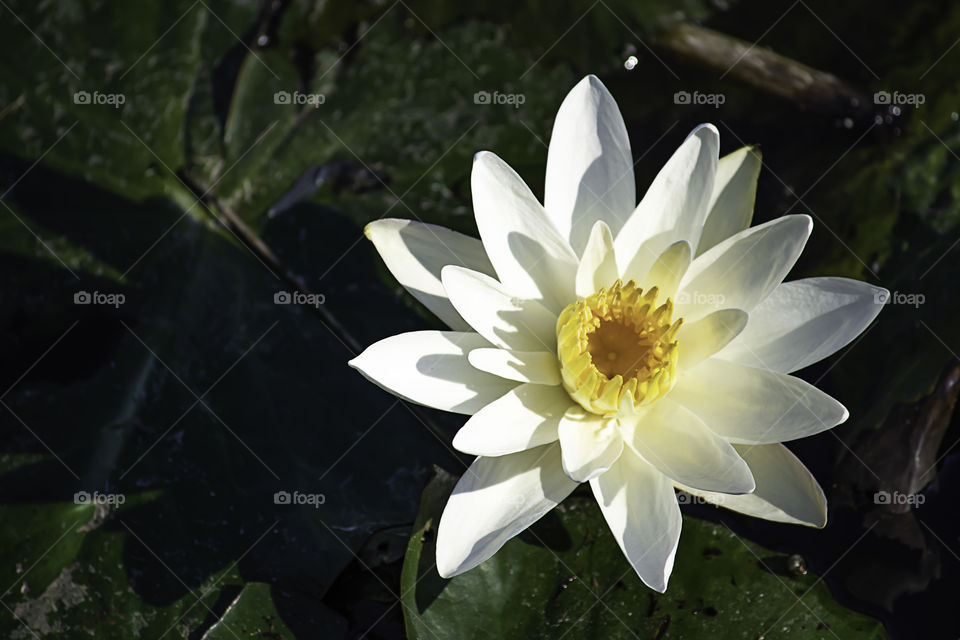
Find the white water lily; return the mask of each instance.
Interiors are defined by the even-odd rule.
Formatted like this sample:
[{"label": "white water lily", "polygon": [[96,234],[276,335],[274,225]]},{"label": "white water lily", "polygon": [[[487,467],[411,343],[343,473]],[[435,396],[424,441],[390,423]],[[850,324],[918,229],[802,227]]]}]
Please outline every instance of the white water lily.
[{"label": "white water lily", "polygon": [[839,402],[791,373],[832,354],[858,336],[878,314],[881,289],[844,278],[814,278],[783,283],[813,228],[808,215],[788,215],[750,229],[760,158],[756,150],[746,147],[718,160],[718,132],[711,124],[698,127],[685,139],[636,205],[633,163],[626,128],[614,99],[595,76],[587,76],[570,92],[559,109],[549,147],[543,206],[508,164],[489,151],[475,155],[471,192],[481,241],[437,226],[393,219],[372,222],[365,230],[396,279],[452,330],[407,332],[375,343],[349,363],[379,386],[409,401],[471,416],[452,442],[457,449],[478,456],[457,484],[440,520],[437,544],[437,571],[446,578],[474,568],[587,481],[622,551],[643,581],[657,591],[665,591],[682,529],[675,487],[736,511],[771,520],[823,527],[826,521],[826,498],[810,472],[780,443],[819,433],[844,421],[849,414]]}]

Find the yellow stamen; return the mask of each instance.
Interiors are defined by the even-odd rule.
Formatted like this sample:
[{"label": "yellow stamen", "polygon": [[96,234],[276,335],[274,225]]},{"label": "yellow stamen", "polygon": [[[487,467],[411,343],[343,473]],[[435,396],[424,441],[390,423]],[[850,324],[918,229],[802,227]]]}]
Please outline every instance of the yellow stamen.
[{"label": "yellow stamen", "polygon": [[612,414],[617,412],[625,396],[629,394],[635,407],[649,404],[669,391],[675,380],[678,349],[675,337],[683,319],[672,321],[673,303],[669,297],[660,307],[656,306],[658,290],[655,286],[645,293],[631,280],[625,284],[618,280],[612,286],[571,304],[561,314],[557,322],[558,352],[564,386],[574,400],[593,413]]}]

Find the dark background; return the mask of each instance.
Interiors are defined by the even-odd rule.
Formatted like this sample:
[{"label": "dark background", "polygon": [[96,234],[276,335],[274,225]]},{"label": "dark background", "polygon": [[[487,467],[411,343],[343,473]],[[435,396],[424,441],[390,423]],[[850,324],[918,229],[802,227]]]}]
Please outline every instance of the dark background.
[{"label": "dark background", "polygon": [[[5,0],[0,9],[0,402],[0,590],[0,626],[10,638],[380,638],[618,637],[631,638],[957,638],[954,607],[960,579],[960,522],[953,516],[960,476],[953,411],[958,373],[957,244],[960,240],[959,5],[951,3],[651,1],[441,3],[419,2],[104,1],[40,3]],[[803,211],[816,219],[813,235],[791,278],[831,274],[866,280],[899,294],[855,345],[800,374],[847,404],[852,418],[831,432],[789,445],[821,480],[831,506],[830,525],[823,531],[757,521],[703,505],[689,505],[676,569],[666,595],[653,594],[630,571],[587,492],[579,493],[479,569],[446,583],[432,571],[432,525],[452,482],[468,461],[449,446],[462,417],[408,406],[374,387],[344,364],[359,349],[384,336],[440,324],[399,288],[362,234],[362,224],[382,216],[419,219],[474,234],[469,186],[471,156],[484,148],[500,154],[540,194],[552,119],[566,92],[586,73],[597,73],[617,99],[628,125],[641,192],[691,128],[708,120],[720,129],[722,153],[759,143],[764,157],[754,222]],[[917,508],[875,504],[875,491],[923,497]],[[275,304],[276,292],[322,294],[322,305]],[[276,504],[275,492],[323,495],[323,504]],[[124,295],[120,305],[74,303],[77,292]],[[324,96],[319,106],[276,103],[281,91]],[[722,105],[676,103],[678,91],[724,96]],[[524,96],[522,105],[476,103],[480,91]],[[123,504],[78,504],[78,491],[123,496]],[[914,98],[898,106],[874,101],[880,91]]]}]

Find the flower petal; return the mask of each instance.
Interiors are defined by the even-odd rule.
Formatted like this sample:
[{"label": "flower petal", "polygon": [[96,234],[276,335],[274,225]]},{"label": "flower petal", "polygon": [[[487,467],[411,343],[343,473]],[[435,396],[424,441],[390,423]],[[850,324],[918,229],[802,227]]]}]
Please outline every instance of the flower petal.
[{"label": "flower petal", "polygon": [[604,221],[597,221],[594,225],[582,256],[576,275],[576,292],[578,297],[586,297],[596,292],[602,287],[609,286],[615,282],[619,275],[613,245],[613,240],[610,229]]},{"label": "flower petal", "polygon": [[511,296],[500,283],[493,278],[477,272],[451,265],[442,271],[442,281],[452,304],[473,329],[497,346],[513,350],[541,350],[554,351],[556,347],[556,329],[557,315],[535,300]]},{"label": "flower petal", "polygon": [[455,330],[469,330],[468,326],[449,302],[440,280],[440,272],[443,266],[450,264],[460,265],[487,274],[493,274],[493,268],[480,241],[476,239],[439,226],[398,219],[383,219],[369,223],[364,229],[365,236],[371,240],[393,276],[419,301],[450,327]]},{"label": "flower petal", "polygon": [[578,255],[583,251],[594,223],[599,220],[605,221],[616,235],[636,205],[634,170],[627,131],[616,102],[601,82],[592,74],[581,80],[569,93],[561,105],[555,121],[548,151],[545,184],[545,208],[555,227],[567,238]]},{"label": "flower petal", "polygon": [[692,412],[667,397],[634,415],[622,415],[620,420],[626,442],[634,451],[672,480],[700,489],[728,493],[748,493],[756,487],[749,467],[728,442],[715,434]]},{"label": "flower petal", "polygon": [[719,139],[717,129],[712,125],[706,124],[696,127],[657,175],[644,197],[616,237],[615,247],[623,278],[640,281],[660,254],[671,244],[683,239],[693,247],[697,246],[713,188],[718,160]]},{"label": "flower petal", "polygon": [[807,215],[788,215],[749,229],[725,240],[695,259],[681,282],[678,294],[677,314],[689,320],[697,319],[718,308],[739,308],[749,312],[781,283],[798,258],[812,229],[812,220]]},{"label": "flower petal", "polygon": [[684,486],[680,488],[709,502],[751,516],[779,522],[799,524],[820,528],[825,527],[827,520],[827,505],[823,491],[814,477],[798,459],[782,444],[763,445],[739,445],[735,447],[750,467],[757,484],[754,494],[732,495],[701,491]]},{"label": "flower petal", "polygon": [[762,163],[759,148],[747,146],[719,159],[713,191],[708,208],[708,212],[697,250],[698,256],[727,238],[750,227],[755,202],[757,183]]},{"label": "flower petal", "polygon": [[491,152],[481,152],[475,155],[471,179],[474,210],[479,233],[489,258],[505,288],[519,296],[543,300],[546,305],[558,312],[573,299],[577,258],[567,242],[548,219],[543,208],[520,177],[502,160]]},{"label": "flower petal", "polygon": [[623,443],[615,417],[606,418],[587,412],[578,405],[569,408],[560,421],[558,430],[562,452],[563,469],[570,478],[579,482],[584,482],[596,477],[606,471],[619,457],[623,448]]},{"label": "flower petal", "polygon": [[710,358],[682,374],[668,397],[682,404],[694,413],[715,433],[732,442],[748,444],[769,444],[806,437],[829,429],[846,420],[848,413],[841,404],[812,385],[796,377]]},{"label": "flower petal", "polygon": [[661,593],[665,591],[673,566],[681,529],[682,519],[671,481],[665,476],[628,449],[607,472],[591,481],[591,487],[610,529],[631,565],[645,584]]},{"label": "flower petal", "polygon": [[885,289],[850,279],[827,277],[805,279],[781,284],[752,310],[747,328],[726,347],[717,354],[718,358],[752,366],[765,368],[784,373],[795,371],[828,357],[852,341],[875,319],[890,294]]},{"label": "flower petal", "polygon": [[510,539],[531,525],[563,500],[578,485],[566,476],[561,467],[559,445],[554,444],[504,456],[477,458],[457,483],[446,505],[439,524],[436,555],[438,572],[443,577],[448,578],[471,569],[490,557]]},{"label": "flower petal", "polygon": [[674,296],[681,281],[691,261],[691,247],[686,241],[679,241],[672,244],[664,250],[654,263],[641,283],[641,288],[645,291],[655,286],[660,290],[660,299]]},{"label": "flower petal", "polygon": [[748,314],[741,309],[724,309],[712,313],[694,322],[682,325],[676,336],[679,356],[678,368],[682,371],[693,367],[721,350],[741,333],[748,324]]},{"label": "flower petal", "polygon": [[476,333],[437,331],[416,331],[392,336],[371,345],[348,363],[369,380],[395,395],[412,402],[451,412],[473,414],[514,387],[516,383],[479,370],[469,364],[467,354],[474,349],[490,345],[487,341]]},{"label": "flower petal", "polygon": [[495,348],[481,348],[471,351],[468,355],[469,363],[479,369],[507,379],[544,385],[558,385],[562,383],[559,361],[554,353],[543,351],[511,351]]},{"label": "flower petal", "polygon": [[522,384],[474,414],[458,432],[452,442],[455,448],[466,453],[485,456],[499,456],[517,452],[553,442],[559,438],[558,426],[565,413],[574,403],[562,387],[531,384]]}]

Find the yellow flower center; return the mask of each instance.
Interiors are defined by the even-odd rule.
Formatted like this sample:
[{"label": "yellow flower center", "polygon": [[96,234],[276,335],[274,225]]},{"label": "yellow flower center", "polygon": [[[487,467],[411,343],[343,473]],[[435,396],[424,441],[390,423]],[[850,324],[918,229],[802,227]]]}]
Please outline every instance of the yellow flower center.
[{"label": "yellow flower center", "polygon": [[624,284],[618,279],[614,284],[570,305],[561,313],[557,324],[558,348],[563,384],[573,399],[589,411],[599,414],[615,414],[627,394],[631,395],[634,407],[649,404],[669,391],[675,379],[678,349],[675,337],[683,319],[672,321],[673,303],[669,297],[661,306],[656,306],[658,290],[655,286],[645,293],[632,280]]}]

